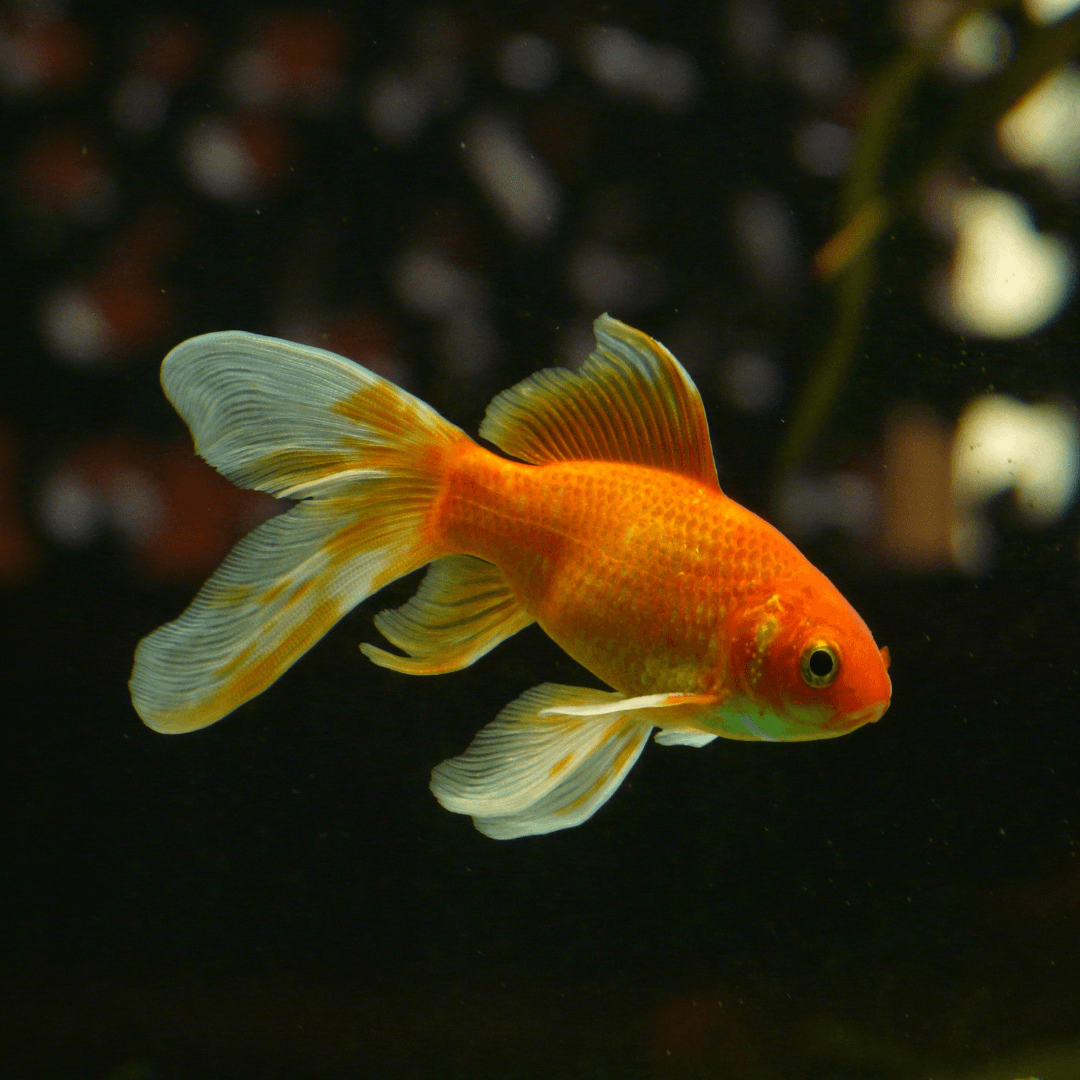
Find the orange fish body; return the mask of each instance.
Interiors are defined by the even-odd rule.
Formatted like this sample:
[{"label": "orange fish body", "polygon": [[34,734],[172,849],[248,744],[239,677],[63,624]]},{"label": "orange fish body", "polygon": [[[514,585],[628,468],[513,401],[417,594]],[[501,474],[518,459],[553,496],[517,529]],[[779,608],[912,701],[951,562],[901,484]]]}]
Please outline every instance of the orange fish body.
[{"label": "orange fish body", "polygon": [[[830,696],[834,714],[808,732],[778,731],[773,737],[812,738],[842,733],[880,716],[890,692],[881,657],[862,621],[829,581],[776,529],[711,486],[671,472],[620,463],[582,461],[530,467],[498,457],[470,442],[453,467],[436,529],[446,550],[469,553],[498,567],[525,608],[555,642],[591,672],[628,697],[662,692],[714,696],[720,704],[733,698],[818,705],[822,695],[802,679],[798,664],[786,665],[762,646],[774,643],[781,627],[796,637],[850,638],[851,662],[879,684],[866,711],[866,686],[836,686]],[[708,729],[737,738],[762,738],[760,734],[723,724],[722,710],[714,710]]]},{"label": "orange fish body", "polygon": [[532,621],[615,692],[543,684],[509,704],[464,753],[433,770],[432,790],[447,809],[470,814],[481,831],[499,838],[549,831],[581,823],[611,796],[657,726],[659,743],[701,746],[718,736],[765,741],[832,737],[879,718],[891,699],[886,656],[844,597],[777,530],[724,495],[717,484],[706,420],[695,387],[673,356],[650,338],[605,316],[597,321],[598,349],[580,371],[543,371],[494,399],[480,433],[517,461],[488,452],[407,393],[330,353],[247,334],[204,335],[175,349],[162,367],[166,391],[192,427],[198,451],[234,481],[302,501],[245,538],[184,614],[146,639],[137,653],[131,693],[139,713],[157,731],[185,731],[210,724],[268,686],[357,601],[417,566],[432,565],[415,598],[376,617],[376,625],[401,654],[364,643],[363,653],[382,666],[410,674],[436,674],[466,666]]}]

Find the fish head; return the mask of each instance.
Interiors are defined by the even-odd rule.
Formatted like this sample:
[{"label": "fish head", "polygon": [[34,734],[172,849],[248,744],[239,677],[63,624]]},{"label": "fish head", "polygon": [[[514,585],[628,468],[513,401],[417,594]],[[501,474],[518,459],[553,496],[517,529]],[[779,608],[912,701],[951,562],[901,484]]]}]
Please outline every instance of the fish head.
[{"label": "fish head", "polygon": [[796,589],[759,598],[746,608],[733,636],[729,662],[734,702],[757,718],[747,730],[761,730],[760,738],[803,740],[834,737],[881,718],[892,700],[888,650],[879,648],[864,621],[826,577],[815,570]]}]

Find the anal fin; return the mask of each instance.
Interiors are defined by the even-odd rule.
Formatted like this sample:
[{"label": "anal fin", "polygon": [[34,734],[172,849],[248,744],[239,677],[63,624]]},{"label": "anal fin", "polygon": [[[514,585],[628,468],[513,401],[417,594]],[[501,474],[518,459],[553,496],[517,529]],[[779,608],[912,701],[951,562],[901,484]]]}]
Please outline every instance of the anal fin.
[{"label": "anal fin", "polygon": [[465,554],[442,557],[433,563],[415,595],[400,608],[381,612],[374,620],[377,629],[394,645],[410,655],[402,657],[370,644],[360,644],[364,655],[378,665],[409,674],[440,674],[469,666],[496,646],[534,621],[495,566]]}]

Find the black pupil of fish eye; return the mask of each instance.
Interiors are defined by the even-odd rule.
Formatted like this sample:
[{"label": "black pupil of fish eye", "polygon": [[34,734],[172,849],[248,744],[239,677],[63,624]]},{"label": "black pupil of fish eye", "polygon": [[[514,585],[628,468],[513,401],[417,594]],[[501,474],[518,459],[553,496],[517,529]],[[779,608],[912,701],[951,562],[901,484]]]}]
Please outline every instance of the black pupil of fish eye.
[{"label": "black pupil of fish eye", "polygon": [[822,678],[826,677],[832,673],[834,665],[834,660],[830,653],[822,649],[818,649],[813,651],[809,659],[809,668],[812,674],[818,678]]}]

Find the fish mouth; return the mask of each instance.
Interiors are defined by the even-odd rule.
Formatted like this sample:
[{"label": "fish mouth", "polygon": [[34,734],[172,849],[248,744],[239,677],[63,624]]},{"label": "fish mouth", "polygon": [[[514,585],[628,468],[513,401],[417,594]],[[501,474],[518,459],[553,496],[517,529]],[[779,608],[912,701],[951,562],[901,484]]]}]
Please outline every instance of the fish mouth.
[{"label": "fish mouth", "polygon": [[885,700],[874,704],[860,711],[852,716],[850,722],[852,728],[858,727],[868,723],[873,723],[878,721],[888,709],[890,704],[890,700]]},{"label": "fish mouth", "polygon": [[876,722],[887,710],[890,704],[890,699],[884,699],[855,712],[835,714],[831,719],[822,725],[820,730],[824,733],[823,737],[834,737],[848,733],[866,724]]}]

